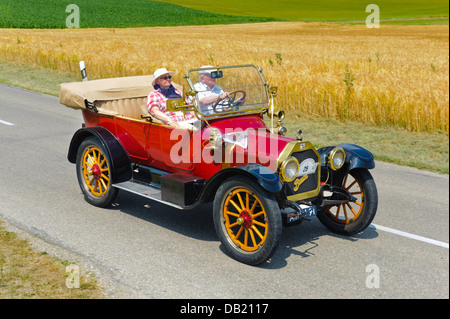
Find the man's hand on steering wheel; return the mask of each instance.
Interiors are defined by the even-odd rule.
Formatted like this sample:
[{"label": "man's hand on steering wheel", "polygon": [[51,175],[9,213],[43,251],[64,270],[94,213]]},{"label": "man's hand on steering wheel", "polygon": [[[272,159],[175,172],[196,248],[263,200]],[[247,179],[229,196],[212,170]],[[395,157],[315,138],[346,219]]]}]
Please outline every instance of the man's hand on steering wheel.
[{"label": "man's hand on steering wheel", "polygon": [[[241,105],[245,103],[246,93],[245,91],[241,90],[234,90],[236,91],[228,92],[224,92],[219,95],[219,101],[216,102],[213,106],[213,111],[216,112],[226,112],[232,110],[232,108]],[[222,106],[222,111],[218,111],[217,108],[218,105]],[[237,97],[239,93],[240,97],[238,99]]]}]

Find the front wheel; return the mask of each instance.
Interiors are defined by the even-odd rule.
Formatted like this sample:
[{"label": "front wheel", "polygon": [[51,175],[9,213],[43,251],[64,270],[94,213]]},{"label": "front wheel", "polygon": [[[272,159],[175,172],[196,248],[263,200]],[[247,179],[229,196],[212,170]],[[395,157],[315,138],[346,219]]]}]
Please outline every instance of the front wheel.
[{"label": "front wheel", "polygon": [[214,211],[213,216],[215,228],[219,238],[226,252],[235,259],[246,264],[253,265],[257,265],[269,259],[277,249],[281,237],[282,229],[281,215],[279,207],[273,195],[264,190],[260,185],[250,178],[241,176],[236,176],[228,179],[220,186],[216,194],[213,207]]},{"label": "front wheel", "polygon": [[343,204],[318,211],[317,217],[327,228],[336,233],[346,235],[352,235],[360,232],[367,228],[374,218],[377,210],[378,200],[377,189],[372,176],[368,170],[364,169],[354,169],[346,174],[341,182],[335,183],[345,189],[356,198],[356,201]]}]

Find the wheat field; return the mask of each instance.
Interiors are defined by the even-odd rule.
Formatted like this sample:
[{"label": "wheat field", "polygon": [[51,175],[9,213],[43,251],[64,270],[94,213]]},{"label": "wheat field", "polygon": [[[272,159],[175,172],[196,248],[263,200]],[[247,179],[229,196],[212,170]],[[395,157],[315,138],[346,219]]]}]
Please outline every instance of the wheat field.
[{"label": "wheat field", "polygon": [[290,22],[229,25],[138,28],[130,29],[70,29],[54,30],[0,29],[0,60],[5,60],[77,73],[80,59],[86,62],[89,79],[148,74],[152,74],[156,68],[164,67],[175,72],[175,82],[184,84],[183,75],[188,69],[208,65],[230,65],[251,63],[263,68],[269,83],[280,88],[275,107],[290,113],[308,114],[314,116],[358,121],[372,125],[389,125],[420,132],[449,132],[449,26],[401,26],[383,25],[378,29],[369,29],[362,25],[354,25]]}]

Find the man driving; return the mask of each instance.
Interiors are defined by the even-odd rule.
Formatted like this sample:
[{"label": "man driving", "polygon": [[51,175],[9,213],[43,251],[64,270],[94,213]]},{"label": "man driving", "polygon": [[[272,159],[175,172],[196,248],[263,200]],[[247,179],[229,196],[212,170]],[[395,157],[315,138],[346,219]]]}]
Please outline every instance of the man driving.
[{"label": "man driving", "polygon": [[[225,99],[230,97],[229,93],[223,91],[220,87],[216,85],[216,79],[211,76],[211,72],[218,71],[212,66],[202,66],[201,68],[206,70],[199,71],[200,82],[196,83],[194,87],[198,94],[201,110],[204,115],[209,115],[214,113],[213,105]],[[216,108],[216,112],[219,106],[221,110],[222,108],[219,104]]]}]

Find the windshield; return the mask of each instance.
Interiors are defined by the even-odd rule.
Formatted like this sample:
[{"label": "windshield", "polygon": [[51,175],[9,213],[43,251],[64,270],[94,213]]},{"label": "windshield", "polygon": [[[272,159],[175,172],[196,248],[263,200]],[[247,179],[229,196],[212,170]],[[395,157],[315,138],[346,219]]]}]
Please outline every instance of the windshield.
[{"label": "windshield", "polygon": [[233,66],[221,67],[205,66],[201,68],[188,70],[187,78],[192,90],[196,92],[194,100],[198,110],[207,118],[212,118],[243,113],[261,112],[261,110],[268,107],[269,102],[267,88],[263,74],[253,65],[244,65],[242,66]]}]

